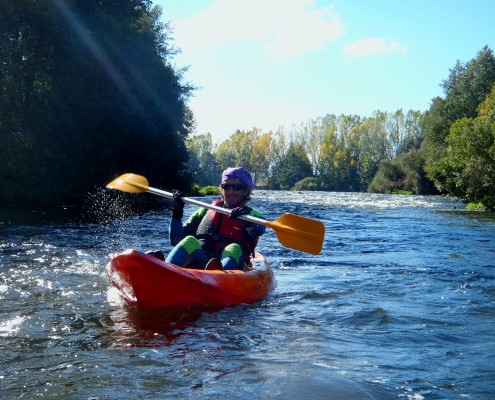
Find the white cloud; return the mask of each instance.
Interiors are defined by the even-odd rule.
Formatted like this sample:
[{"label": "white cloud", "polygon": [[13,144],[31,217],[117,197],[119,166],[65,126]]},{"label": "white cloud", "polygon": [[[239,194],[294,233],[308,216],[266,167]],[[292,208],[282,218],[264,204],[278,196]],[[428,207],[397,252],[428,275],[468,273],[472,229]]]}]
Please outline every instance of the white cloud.
[{"label": "white cloud", "polygon": [[292,58],[303,52],[323,48],[329,43],[344,33],[343,24],[331,6],[317,8],[314,0],[216,0],[210,6],[188,19],[176,21],[175,26],[175,36],[177,44],[185,51],[200,50],[210,50],[220,45],[241,40],[249,41],[262,46],[264,50],[284,59]]},{"label": "white cloud", "polygon": [[406,45],[389,38],[365,38],[352,43],[346,46],[343,46],[342,49],[345,53],[354,57],[363,57],[375,55],[380,55],[394,53],[406,54],[408,52],[408,48]]}]

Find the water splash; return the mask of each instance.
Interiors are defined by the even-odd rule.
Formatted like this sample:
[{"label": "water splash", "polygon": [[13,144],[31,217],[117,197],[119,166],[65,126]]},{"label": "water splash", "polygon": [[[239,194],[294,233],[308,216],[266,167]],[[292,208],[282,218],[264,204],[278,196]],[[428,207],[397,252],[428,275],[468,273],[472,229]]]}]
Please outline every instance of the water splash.
[{"label": "water splash", "polygon": [[25,317],[17,316],[15,317],[4,321],[0,321],[0,337],[6,337],[14,335],[18,333],[22,325],[26,319]]}]

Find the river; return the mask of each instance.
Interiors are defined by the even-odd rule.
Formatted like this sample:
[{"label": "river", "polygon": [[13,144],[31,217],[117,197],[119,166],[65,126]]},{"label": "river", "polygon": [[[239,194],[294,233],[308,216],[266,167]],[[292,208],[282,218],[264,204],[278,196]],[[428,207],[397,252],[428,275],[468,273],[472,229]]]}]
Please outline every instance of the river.
[{"label": "river", "polygon": [[[169,250],[167,229],[171,211],[153,211],[138,215],[128,210],[125,201],[110,200],[103,194],[93,196],[90,212],[97,216],[90,221],[71,215],[25,210],[0,210],[0,397],[7,399],[290,399],[495,399],[495,215],[469,212],[456,198],[376,195],[355,193],[257,191],[251,203],[273,221],[286,211],[322,221],[327,228],[322,254],[313,256],[282,247],[271,229],[261,238],[258,249],[268,258],[278,282],[275,291],[261,302],[203,314],[174,317],[160,313],[141,313],[122,305],[103,272],[110,257],[128,248]],[[186,206],[186,216],[195,208]]]}]

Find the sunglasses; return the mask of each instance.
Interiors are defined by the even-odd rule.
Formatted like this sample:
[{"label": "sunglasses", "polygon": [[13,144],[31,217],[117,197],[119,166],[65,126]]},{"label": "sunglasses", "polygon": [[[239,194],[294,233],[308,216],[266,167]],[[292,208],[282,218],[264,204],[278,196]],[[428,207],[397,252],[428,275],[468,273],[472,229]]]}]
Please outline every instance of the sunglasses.
[{"label": "sunglasses", "polygon": [[222,183],[221,186],[222,189],[227,191],[232,188],[234,191],[238,191],[245,190],[246,188],[246,186],[242,184],[234,184]]}]

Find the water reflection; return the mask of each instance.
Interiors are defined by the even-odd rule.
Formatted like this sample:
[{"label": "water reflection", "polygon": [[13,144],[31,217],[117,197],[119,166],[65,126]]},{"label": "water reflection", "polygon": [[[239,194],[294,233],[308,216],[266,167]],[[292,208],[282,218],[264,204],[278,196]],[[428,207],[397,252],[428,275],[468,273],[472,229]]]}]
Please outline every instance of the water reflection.
[{"label": "water reflection", "polygon": [[106,320],[105,324],[108,329],[107,334],[107,340],[110,345],[118,347],[151,347],[169,344],[182,335],[187,328],[194,325],[206,312],[199,311],[169,310],[141,310],[129,305],[123,300],[115,289],[111,288],[107,292],[109,302],[113,307]]}]

